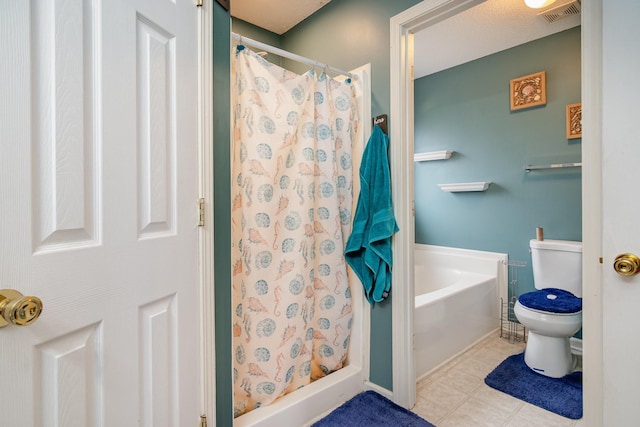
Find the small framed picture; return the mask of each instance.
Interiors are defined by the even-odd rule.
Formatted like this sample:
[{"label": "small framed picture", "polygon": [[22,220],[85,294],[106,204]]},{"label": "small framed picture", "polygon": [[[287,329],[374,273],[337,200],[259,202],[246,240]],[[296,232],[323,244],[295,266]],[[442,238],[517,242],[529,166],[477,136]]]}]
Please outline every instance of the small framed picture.
[{"label": "small framed picture", "polygon": [[510,80],[510,108],[512,111],[546,104],[546,71],[540,72]]},{"label": "small framed picture", "polygon": [[230,0],[216,0],[224,9],[228,11],[230,7]]},{"label": "small framed picture", "polygon": [[566,135],[567,139],[582,138],[582,111],[581,103],[575,103],[573,104],[568,104],[566,107]]}]

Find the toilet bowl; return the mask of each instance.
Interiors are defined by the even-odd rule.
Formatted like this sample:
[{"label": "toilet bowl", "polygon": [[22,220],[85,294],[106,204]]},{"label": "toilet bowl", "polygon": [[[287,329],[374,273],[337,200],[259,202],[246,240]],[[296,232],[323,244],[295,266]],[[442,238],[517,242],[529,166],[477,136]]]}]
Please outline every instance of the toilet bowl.
[{"label": "toilet bowl", "polygon": [[524,305],[518,300],[514,307],[514,313],[520,322],[529,330],[527,344],[525,352],[525,364],[534,371],[546,376],[557,378],[563,377],[572,371],[576,365],[570,349],[570,339],[580,328],[582,324],[582,310],[571,313],[557,313],[529,308]]},{"label": "toilet bowl", "polygon": [[525,364],[534,371],[545,376],[560,378],[571,372],[575,366],[575,360],[570,351],[570,339],[580,328],[582,324],[581,271],[581,242],[559,241],[555,240],[543,241],[532,240],[530,243],[535,286],[538,290],[520,295],[514,307],[514,313],[519,322],[529,330],[525,354]]}]

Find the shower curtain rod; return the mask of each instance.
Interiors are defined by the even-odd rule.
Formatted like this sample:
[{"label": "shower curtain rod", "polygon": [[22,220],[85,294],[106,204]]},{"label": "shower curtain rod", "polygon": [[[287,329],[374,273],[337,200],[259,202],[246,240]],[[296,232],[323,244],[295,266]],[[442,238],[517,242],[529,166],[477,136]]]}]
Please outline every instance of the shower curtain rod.
[{"label": "shower curtain rod", "polygon": [[232,32],[232,36],[233,40],[237,41],[241,44],[246,44],[292,60],[316,67],[331,71],[340,74],[345,75],[352,79],[356,79],[358,77],[346,71],[328,65],[287,51],[246,37]]}]

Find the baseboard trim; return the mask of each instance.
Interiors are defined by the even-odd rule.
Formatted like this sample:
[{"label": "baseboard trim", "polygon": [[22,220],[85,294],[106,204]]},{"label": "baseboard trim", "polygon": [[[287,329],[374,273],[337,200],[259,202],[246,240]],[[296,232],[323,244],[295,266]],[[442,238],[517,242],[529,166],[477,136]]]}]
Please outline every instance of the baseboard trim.
[{"label": "baseboard trim", "polygon": [[364,389],[367,390],[372,390],[378,393],[391,400],[393,400],[393,392],[387,389],[369,381],[365,381],[364,384]]}]

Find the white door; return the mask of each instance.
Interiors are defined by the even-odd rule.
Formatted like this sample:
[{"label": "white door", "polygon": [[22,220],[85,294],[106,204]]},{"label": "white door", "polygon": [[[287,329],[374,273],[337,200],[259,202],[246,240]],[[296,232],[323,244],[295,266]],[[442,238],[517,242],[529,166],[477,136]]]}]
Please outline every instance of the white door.
[{"label": "white door", "polygon": [[0,426],[192,426],[198,423],[198,358],[199,342],[197,190],[197,70],[196,9],[191,0],[1,0],[0,15],[0,287],[39,297],[45,307],[39,319],[29,326],[7,326],[0,329]]},{"label": "white door", "polygon": [[637,18],[640,14],[640,3],[635,0],[603,1],[603,88],[602,92],[603,142],[602,158],[603,170],[602,180],[603,188],[603,279],[602,283],[603,335],[602,349],[603,357],[604,398],[603,413],[605,426],[625,426],[638,425],[638,385],[640,381],[640,372],[638,365],[640,350],[640,322],[637,318],[640,304],[640,276],[622,277],[613,270],[613,263],[617,255],[629,252],[640,256],[640,200],[638,196],[640,181],[640,134],[638,130],[638,102],[634,83],[638,78],[640,67],[640,28],[637,24]]}]

